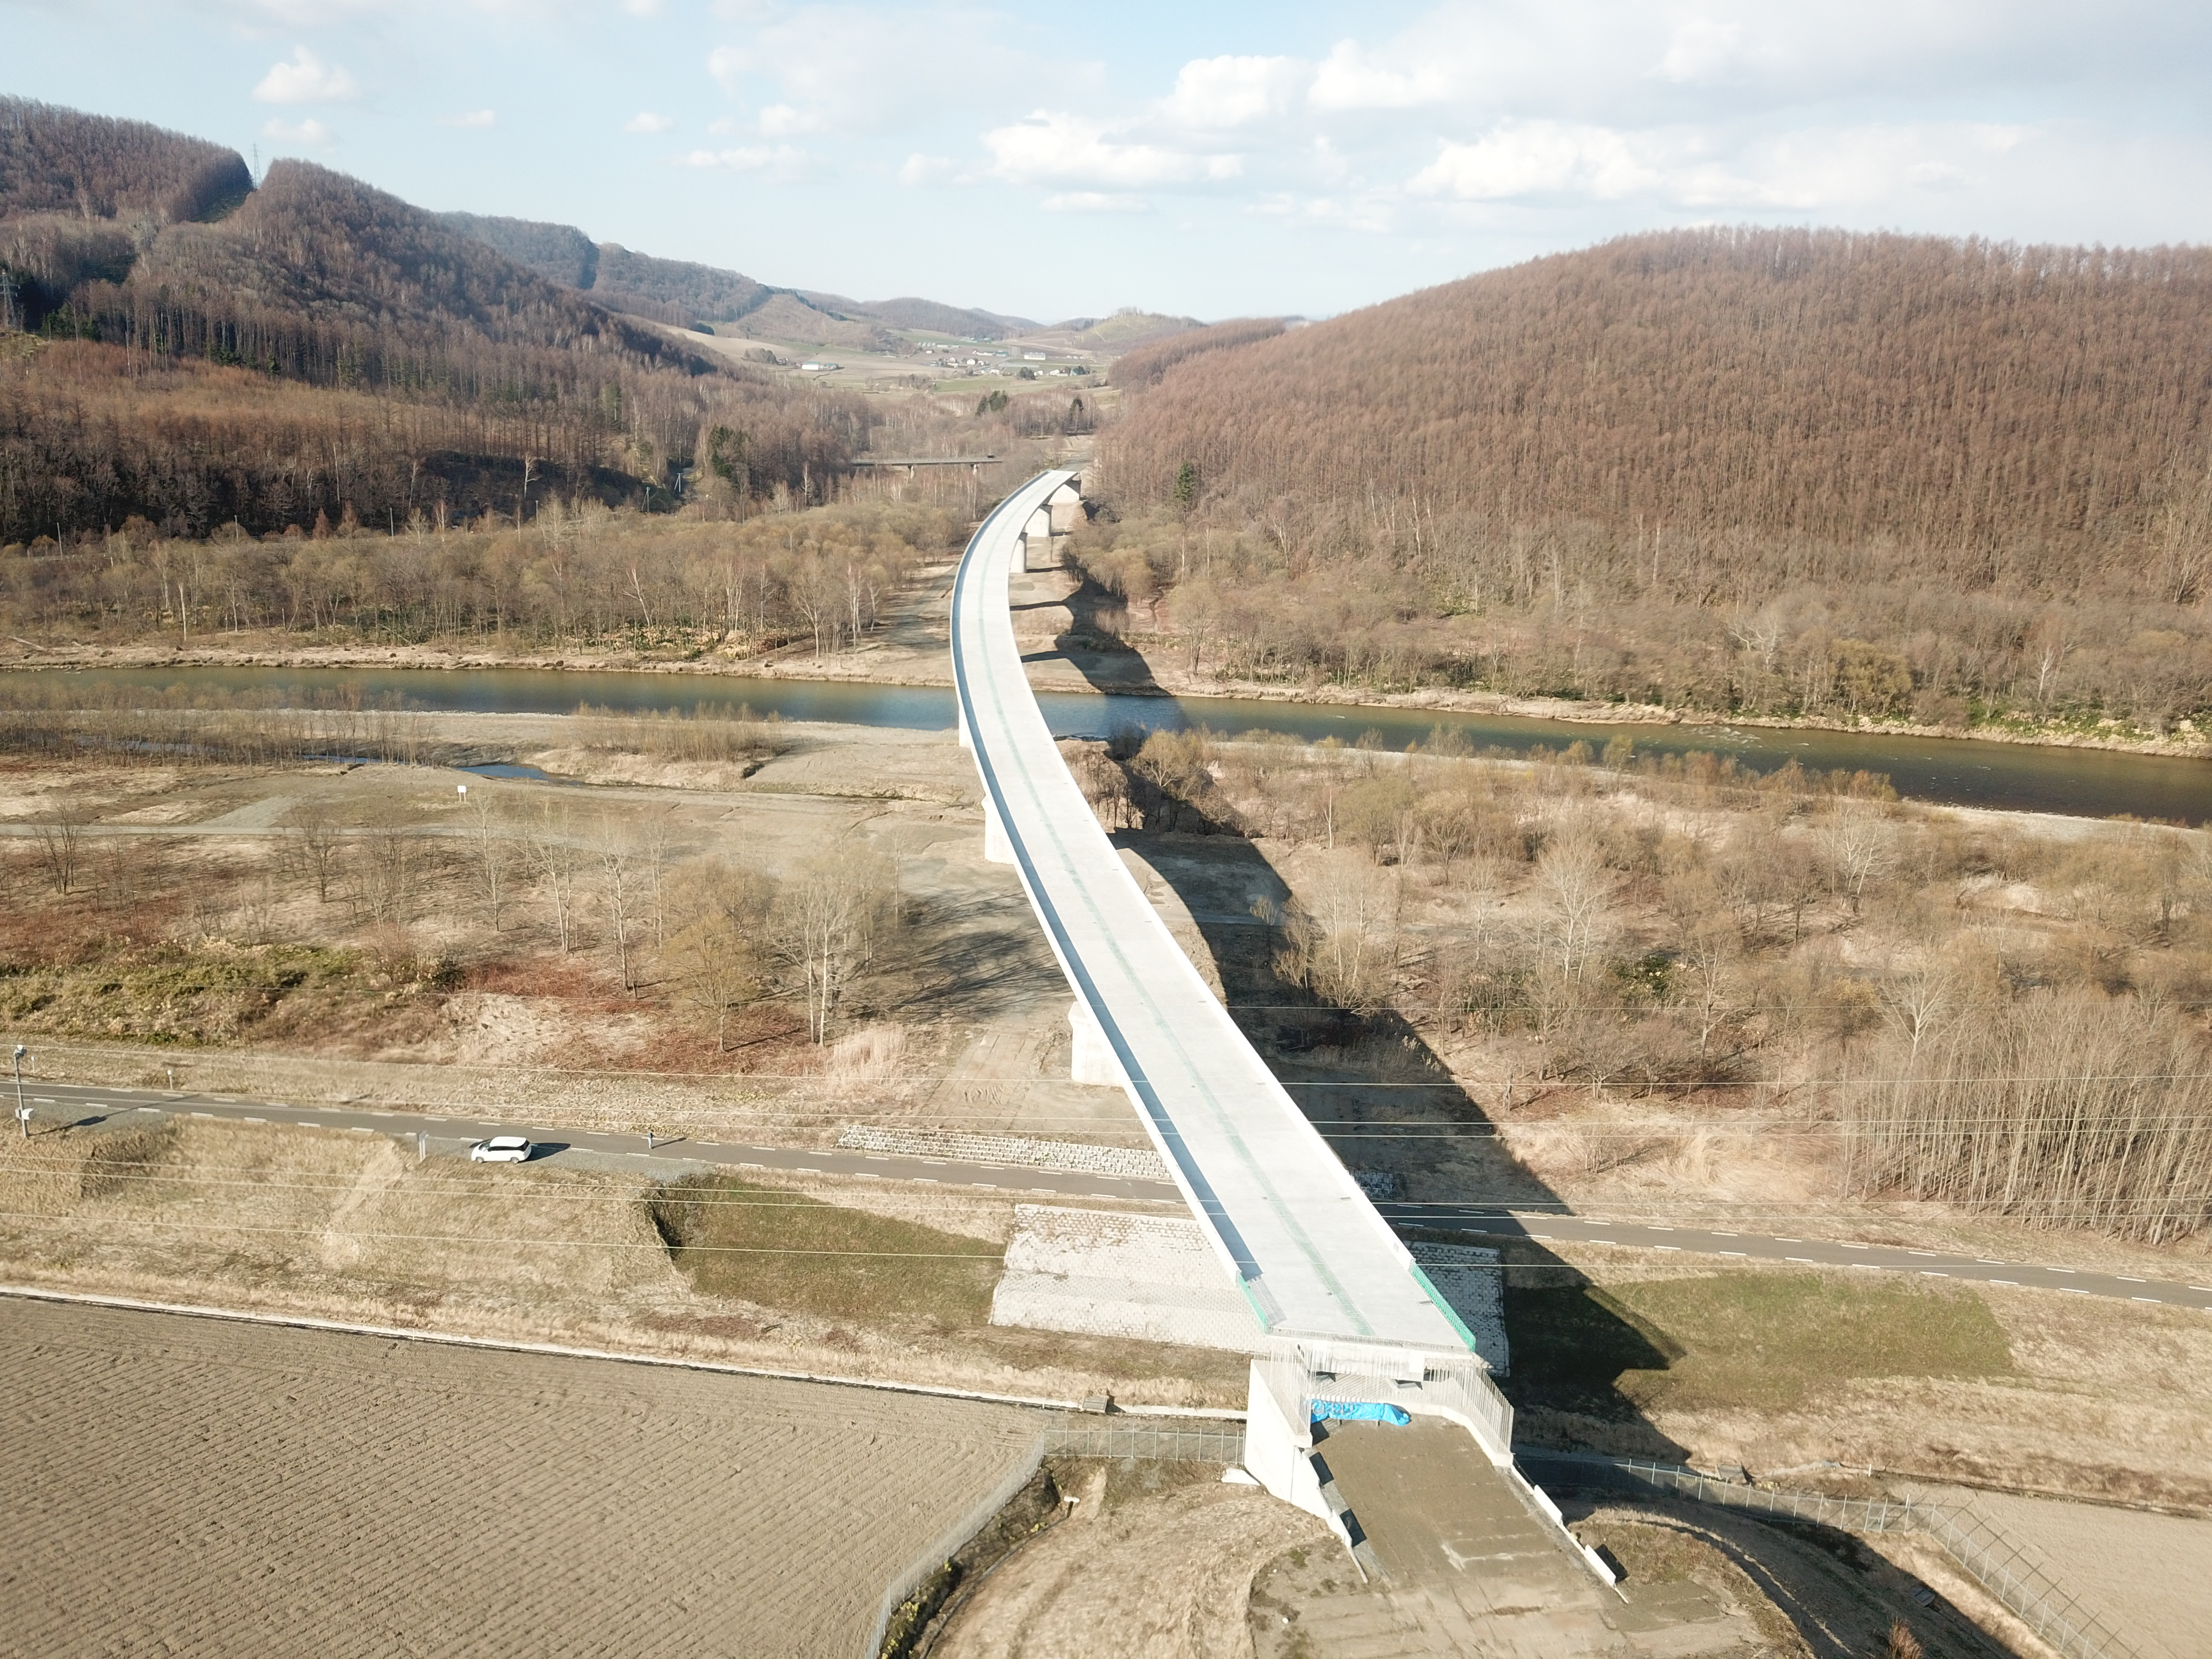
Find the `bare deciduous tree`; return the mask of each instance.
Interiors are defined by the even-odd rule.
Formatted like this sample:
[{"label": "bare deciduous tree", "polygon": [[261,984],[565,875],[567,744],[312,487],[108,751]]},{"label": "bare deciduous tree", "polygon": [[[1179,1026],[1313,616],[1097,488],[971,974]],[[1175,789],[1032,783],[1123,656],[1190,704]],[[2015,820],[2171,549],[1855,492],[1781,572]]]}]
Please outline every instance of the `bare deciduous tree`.
[{"label": "bare deciduous tree", "polygon": [[894,923],[898,902],[896,866],[860,843],[848,840],[800,864],[781,884],[767,921],[770,939],[780,957],[799,975],[805,994],[810,1032],[817,1045],[826,1042],[829,1026],[854,976],[871,960],[884,932]]},{"label": "bare deciduous tree", "polygon": [[328,902],[332,884],[340,872],[343,836],[337,814],[326,802],[312,801],[291,811],[289,835],[291,852],[315,889],[318,902]]}]

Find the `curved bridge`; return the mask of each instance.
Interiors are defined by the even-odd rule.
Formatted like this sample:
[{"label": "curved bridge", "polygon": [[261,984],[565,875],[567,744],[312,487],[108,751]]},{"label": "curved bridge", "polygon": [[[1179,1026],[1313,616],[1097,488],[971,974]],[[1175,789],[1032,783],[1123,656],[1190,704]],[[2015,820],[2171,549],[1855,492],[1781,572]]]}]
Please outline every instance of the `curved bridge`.
[{"label": "curved bridge", "polygon": [[1089,1078],[1124,1086],[1188,1204],[1269,1335],[1374,1345],[1466,1358],[1474,1340],[1331,1150],[1297,1109],[1192,965],[1120,859],[1064,763],[1025,677],[1009,612],[1009,576],[1032,533],[1048,533],[1052,502],[1073,503],[1073,472],[1044,472],[1002,502],[972,538],[957,577],[951,611],[952,652],[963,744],[972,748],[983,781],[990,854],[1015,866],[1076,998],[1079,1073],[1088,1037],[1100,1045]]}]

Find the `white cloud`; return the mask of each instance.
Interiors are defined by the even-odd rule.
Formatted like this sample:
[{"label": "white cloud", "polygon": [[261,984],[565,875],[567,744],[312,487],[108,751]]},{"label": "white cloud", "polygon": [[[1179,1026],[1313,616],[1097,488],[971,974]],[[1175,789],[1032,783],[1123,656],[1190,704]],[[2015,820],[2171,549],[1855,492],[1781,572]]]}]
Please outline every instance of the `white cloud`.
[{"label": "white cloud", "polygon": [[917,152],[909,155],[899,169],[897,176],[900,183],[912,188],[947,181],[958,173],[958,164],[951,158],[926,155]]},{"label": "white cloud", "polygon": [[822,131],[827,123],[821,111],[805,111],[788,104],[776,104],[763,108],[758,118],[759,131],[764,137],[781,137],[805,136]]},{"label": "white cloud", "polygon": [[623,0],[623,9],[629,15],[639,17],[652,18],[662,15],[665,10],[665,0]]},{"label": "white cloud", "polygon": [[788,131],[842,134],[892,131],[936,116],[972,108],[994,88],[1027,85],[1048,74],[1058,85],[1083,72],[1063,55],[1042,61],[1015,46],[1004,13],[962,0],[898,7],[856,3],[796,5],[736,4],[726,0],[716,10],[748,28],[745,38],[718,46],[708,55],[707,70],[731,97],[785,111],[774,118]]},{"label": "white cloud", "polygon": [[1686,20],[1677,27],[1662,58],[1652,72],[1661,78],[1680,84],[1721,80],[1748,64],[1753,55],[1745,48],[1743,27],[1740,21],[1720,21],[1701,17]]},{"label": "white cloud", "polygon": [[261,129],[262,136],[283,144],[326,149],[333,141],[332,131],[320,121],[310,118],[294,123],[271,118]]},{"label": "white cloud", "polygon": [[1045,197],[1041,204],[1045,211],[1066,213],[1094,214],[1143,212],[1148,210],[1149,203],[1139,195],[1087,191],[1054,193]]},{"label": "white cloud", "polygon": [[1222,57],[1187,62],[1179,72],[1173,91],[1161,106],[1163,115],[1174,125],[1194,130],[1232,128],[1285,112],[1311,76],[1311,70],[1288,57]]},{"label": "white cloud", "polygon": [[1535,196],[1577,195],[1614,200],[1662,184],[1663,176],[1640,155],[1638,140],[1608,128],[1544,121],[1504,123],[1473,144],[1442,142],[1436,160],[1407,182],[1412,194],[1478,201]]},{"label": "white cloud", "polygon": [[1150,143],[1122,142],[1102,125],[1070,113],[1039,111],[1025,121],[987,131],[981,140],[993,156],[992,173],[1016,184],[1079,184],[1124,188],[1235,179],[1243,173],[1243,158],[1237,155],[1199,153]]},{"label": "white cloud", "polygon": [[292,105],[348,100],[356,96],[359,90],[351,75],[342,67],[327,64],[306,46],[296,46],[292,59],[273,64],[252,92],[254,100],[266,103]]},{"label": "white cloud", "polygon": [[722,170],[758,175],[781,180],[795,177],[806,170],[811,159],[805,151],[793,146],[761,144],[714,150],[695,149],[679,159],[679,165],[695,168]]},{"label": "white cloud", "polygon": [[1455,77],[1449,53],[1432,52],[1402,70],[1383,64],[1352,40],[1339,43],[1315,72],[1308,97],[1315,108],[1324,111],[1402,110],[1437,103],[1451,96]]},{"label": "white cloud", "polygon": [[651,112],[641,112],[623,125],[624,131],[635,134],[655,134],[669,131],[675,124],[672,118],[665,115]]},{"label": "white cloud", "polygon": [[495,112],[490,109],[482,109],[456,115],[437,118],[436,125],[446,127],[475,129],[488,129],[495,126]]}]

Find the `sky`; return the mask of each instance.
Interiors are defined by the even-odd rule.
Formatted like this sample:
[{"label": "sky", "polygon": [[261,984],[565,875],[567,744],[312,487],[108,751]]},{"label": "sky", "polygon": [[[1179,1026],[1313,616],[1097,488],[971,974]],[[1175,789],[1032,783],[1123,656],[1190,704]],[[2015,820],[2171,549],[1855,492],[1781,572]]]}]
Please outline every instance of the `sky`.
[{"label": "sky", "polygon": [[908,294],[1048,320],[1133,307],[1201,317],[1332,314],[1463,275],[1644,229],[1708,223],[1804,223],[2041,241],[2136,245],[2212,240],[2212,6],[2201,0],[1455,0],[1445,4],[1123,1],[1112,6],[684,0],[0,0],[0,92],[155,123],[232,145],[250,158],[308,157],[425,206],[574,222],[598,240],[868,301]]}]

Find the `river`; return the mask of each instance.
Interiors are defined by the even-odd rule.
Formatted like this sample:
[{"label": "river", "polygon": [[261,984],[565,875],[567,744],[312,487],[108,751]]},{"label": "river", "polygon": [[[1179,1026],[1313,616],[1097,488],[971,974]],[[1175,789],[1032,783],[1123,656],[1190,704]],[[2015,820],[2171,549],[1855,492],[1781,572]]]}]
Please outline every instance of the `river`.
[{"label": "river", "polygon": [[[1458,732],[1474,746],[1519,752],[1584,741],[1599,749],[1617,735],[1632,740],[1640,753],[1724,752],[1755,771],[1774,770],[1793,758],[1810,769],[1863,769],[1887,775],[1903,796],[1944,804],[2099,817],[2122,815],[2202,823],[2212,819],[2212,760],[2147,756],[2112,750],[1715,724],[1602,725],[1455,712],[1210,697],[1178,698],[1046,692],[1039,699],[1052,728],[1061,736],[1103,737],[1121,728],[1204,726],[1226,734],[1260,730],[1316,740],[1334,736],[1350,743],[1370,730],[1395,749],[1443,728]],[[954,721],[951,690],[848,682],[521,669],[447,671],[198,667],[26,672],[9,682],[277,695],[288,702],[397,705],[428,710],[567,714],[583,702],[629,711],[739,704],[788,720],[943,730]]]}]

